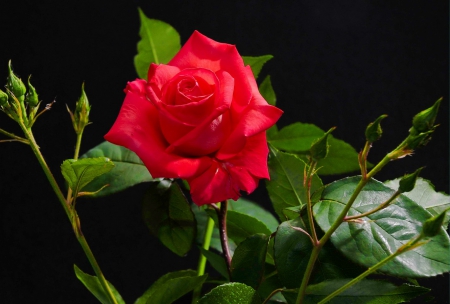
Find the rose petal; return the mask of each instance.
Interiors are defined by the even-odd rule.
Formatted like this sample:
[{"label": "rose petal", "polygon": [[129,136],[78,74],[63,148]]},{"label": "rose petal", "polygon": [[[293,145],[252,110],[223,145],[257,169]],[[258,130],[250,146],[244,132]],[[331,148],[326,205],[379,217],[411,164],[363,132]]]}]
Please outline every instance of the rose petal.
[{"label": "rose petal", "polygon": [[105,136],[106,140],[112,143],[123,146],[135,152],[145,164],[153,177],[180,178],[188,178],[199,175],[211,166],[212,161],[209,157],[188,158],[168,153],[166,151],[167,144],[159,129],[158,113],[155,107],[142,96],[130,91],[126,96],[118,117],[111,129]]},{"label": "rose petal", "polygon": [[198,206],[220,202],[229,199],[237,200],[240,196],[239,188],[237,183],[233,182],[229,174],[220,163],[214,161],[211,165],[210,168],[197,177],[190,180],[188,178],[188,182],[190,186],[190,191],[193,202]]},{"label": "rose petal", "polygon": [[251,194],[256,188],[261,178],[269,178],[269,174],[267,166],[267,157],[269,152],[266,139],[266,134],[263,132],[247,139],[247,143],[242,152],[225,162],[214,160],[209,169],[199,176],[188,181],[191,188],[191,194],[194,202],[198,205],[209,204],[219,202],[230,198],[236,200],[240,197],[240,191],[244,191]]},{"label": "rose petal", "polygon": [[181,71],[178,67],[161,64],[156,64],[152,63],[149,68],[148,75],[148,83],[151,88],[155,93],[159,100],[161,97],[161,91],[163,86],[168,82],[176,75]]},{"label": "rose petal", "polygon": [[[188,69],[190,70],[185,70],[176,75],[171,81],[164,86],[161,98],[161,106],[162,110],[168,113],[179,121],[192,126],[198,125],[199,122],[207,118],[217,104],[216,100],[221,98],[221,83],[215,74],[209,70],[201,69]],[[179,83],[187,79],[191,80],[197,83],[196,91],[203,91],[200,100],[191,99],[185,94],[180,94],[179,89]],[[186,99],[182,102],[179,102],[181,98]],[[227,104],[231,103],[231,99]]]},{"label": "rose petal", "polygon": [[215,95],[216,95],[217,108],[213,109],[207,118],[203,118],[203,121],[189,132],[171,144],[167,151],[171,153],[176,149],[190,155],[206,155],[217,151],[222,145],[225,139],[231,131],[231,123],[229,114],[227,110],[231,106],[234,83],[232,78],[227,72],[217,74],[220,82]]},{"label": "rose petal", "polygon": [[[230,167],[237,168],[243,168],[247,171],[252,175],[258,178],[269,178],[269,174],[267,164],[267,160],[269,151],[266,138],[266,132],[262,132],[258,134],[251,137],[247,138],[245,147],[243,148],[241,152],[236,155],[232,158],[228,159],[225,163],[230,164]],[[241,189],[245,190],[244,188]]]},{"label": "rose petal", "polygon": [[217,42],[203,35],[197,31],[195,31],[180,50],[168,64],[184,69],[191,68],[206,68],[216,73],[221,70],[226,71],[234,78],[235,82],[234,92],[236,107],[243,108],[249,104],[251,97],[251,89],[242,58],[234,45]]},{"label": "rose petal", "polygon": [[128,82],[126,87],[124,90],[125,93],[127,93],[130,91],[135,93],[139,95],[145,95],[147,83],[145,80],[141,79],[137,79],[135,80],[136,81]]},{"label": "rose petal", "polygon": [[219,151],[215,156],[219,159],[224,160],[232,157],[241,151],[244,147],[246,143],[246,138],[250,137],[263,132],[275,124],[283,112],[279,109],[273,106],[267,104],[265,105],[258,105],[250,107],[243,112],[239,121]]}]

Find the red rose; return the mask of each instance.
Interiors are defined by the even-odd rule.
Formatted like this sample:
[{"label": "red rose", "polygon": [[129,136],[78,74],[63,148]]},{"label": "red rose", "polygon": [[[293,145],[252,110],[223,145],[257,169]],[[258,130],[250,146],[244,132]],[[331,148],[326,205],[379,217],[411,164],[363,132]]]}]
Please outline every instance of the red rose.
[{"label": "red rose", "polygon": [[148,81],[140,79],[130,82],[125,90],[127,94],[117,119],[109,132],[105,135],[105,139],[115,144],[123,146],[133,151],[141,158],[153,177],[180,178],[186,179],[190,185],[192,198],[197,205],[216,203],[230,198],[235,200],[239,198],[241,190],[250,193],[257,187],[260,178],[269,178],[267,163],[268,150],[265,131],[274,124],[282,114],[281,110],[268,104],[259,93],[255,79],[249,66],[244,66],[243,61],[235,46],[214,41],[196,31],[172,60],[167,64],[151,64],[148,74]]}]

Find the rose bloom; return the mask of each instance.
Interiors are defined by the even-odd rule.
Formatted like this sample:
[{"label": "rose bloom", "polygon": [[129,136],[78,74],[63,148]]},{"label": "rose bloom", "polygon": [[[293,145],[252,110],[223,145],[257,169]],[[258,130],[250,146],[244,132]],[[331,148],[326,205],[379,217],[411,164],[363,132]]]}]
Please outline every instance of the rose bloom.
[{"label": "rose bloom", "polygon": [[242,59],[234,45],[219,43],[195,31],[183,47],[168,64],[151,64],[148,73],[148,81],[141,79],[129,82],[125,90],[126,96],[118,117],[111,129],[105,136],[106,140],[134,151],[144,163],[153,177],[180,178],[188,181],[193,202],[198,205],[209,204],[231,199],[237,200],[243,191],[250,194],[257,187],[259,179],[269,178],[267,163],[268,150],[265,131],[274,124],[282,114],[281,110],[268,104],[260,94],[250,66],[245,66]]}]

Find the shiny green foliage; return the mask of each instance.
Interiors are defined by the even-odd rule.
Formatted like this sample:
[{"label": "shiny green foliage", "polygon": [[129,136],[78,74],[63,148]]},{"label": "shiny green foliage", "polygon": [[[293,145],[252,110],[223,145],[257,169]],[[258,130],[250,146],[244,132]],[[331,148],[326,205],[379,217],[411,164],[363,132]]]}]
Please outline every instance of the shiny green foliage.
[{"label": "shiny green foliage", "polygon": [[90,150],[80,157],[85,158],[107,157],[115,164],[114,168],[96,179],[86,187],[87,191],[95,191],[108,183],[108,187],[93,196],[103,196],[115,193],[123,190],[139,183],[152,181],[153,179],[145,166],[136,154],[128,149],[105,141]]},{"label": "shiny green foliage", "polygon": [[180,37],[177,31],[170,25],[162,21],[148,18],[145,15],[141,9],[139,9],[139,13],[141,24],[139,32],[141,39],[138,43],[137,48],[138,53],[134,58],[134,63],[136,71],[139,77],[143,79],[147,79],[148,70],[151,63],[160,64],[167,64],[181,48]]},{"label": "shiny green foliage", "polygon": [[163,180],[159,182],[150,183],[149,188],[144,197],[143,204],[143,214],[144,220],[151,233],[159,238],[162,243],[173,252],[180,256],[184,256],[191,248],[196,236],[196,221],[188,202],[185,197],[180,188],[177,184],[169,180]]},{"label": "shiny green foliage", "polygon": [[[92,276],[85,273],[81,270],[75,265],[74,266],[75,273],[77,277],[94,296],[103,304],[112,304],[104,290],[99,280],[96,276]],[[126,304],[119,293],[111,283],[107,282],[118,304]]]},{"label": "shiny green foliage", "polygon": [[[405,243],[421,234],[423,223],[431,217],[430,213],[417,203],[404,196],[399,196],[394,202],[387,207],[368,216],[353,221],[343,222],[331,237],[332,244],[349,259],[356,263],[367,267],[371,267],[393,253]],[[433,276],[450,271],[450,261],[447,254],[450,249],[450,240],[445,230],[441,229],[439,233],[427,243],[421,246],[400,255],[390,262],[380,268],[380,272],[394,276],[415,278]],[[314,205],[314,215],[317,222],[324,232],[328,230],[342,211],[358,184],[360,177],[350,177],[329,184],[322,193],[320,201]],[[350,216],[363,213],[373,209],[390,198],[395,191],[389,188],[382,183],[371,179],[360,193],[349,212]]]},{"label": "shiny green foliage", "polygon": [[172,272],[168,273],[161,277],[155,282],[151,286],[141,297],[136,300],[135,304],[145,304],[168,303],[172,303],[198,286],[203,284],[207,277],[207,275],[198,276],[196,272],[192,270],[181,270],[183,271]]}]

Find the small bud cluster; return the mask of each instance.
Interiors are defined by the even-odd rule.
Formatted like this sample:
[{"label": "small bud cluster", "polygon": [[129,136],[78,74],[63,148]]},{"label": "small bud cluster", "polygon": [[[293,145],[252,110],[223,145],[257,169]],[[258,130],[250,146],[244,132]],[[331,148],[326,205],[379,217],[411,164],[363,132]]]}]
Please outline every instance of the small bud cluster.
[{"label": "small bud cluster", "polygon": [[7,115],[16,121],[22,123],[27,127],[31,127],[36,118],[36,113],[40,104],[37,92],[30,81],[31,75],[28,79],[28,87],[23,82],[12,70],[11,61],[8,62],[8,71],[9,71],[5,88],[6,92],[0,89],[0,110],[4,111]]}]

